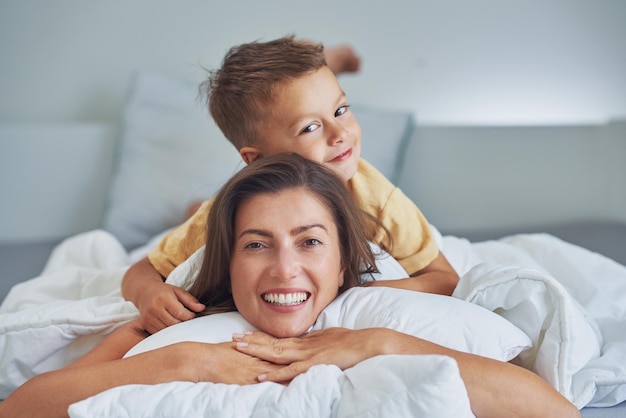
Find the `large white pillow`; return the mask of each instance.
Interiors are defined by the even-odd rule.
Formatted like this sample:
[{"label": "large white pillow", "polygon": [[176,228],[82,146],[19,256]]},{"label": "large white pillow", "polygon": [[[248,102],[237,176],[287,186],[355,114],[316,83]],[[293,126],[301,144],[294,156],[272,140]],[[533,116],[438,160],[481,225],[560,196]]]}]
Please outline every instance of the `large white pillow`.
[{"label": "large white pillow", "polygon": [[[198,84],[159,74],[140,72],[132,78],[124,109],[117,153],[116,165],[102,228],[112,233],[129,249],[145,244],[151,237],[182,222],[187,205],[191,200],[210,198],[225,181],[244,165],[237,151],[224,137],[212,120],[206,108],[198,97]],[[411,113],[407,112],[377,109],[355,105],[352,109],[361,125],[363,133],[362,155],[392,181],[398,178],[407,142],[414,125]]]},{"label": "large white pillow", "polygon": [[[455,349],[505,361],[511,360],[523,350],[532,346],[532,341],[523,331],[499,315],[485,308],[457,298],[385,287],[359,287],[347,290],[332,302],[320,315],[313,329],[340,327],[355,329],[378,327],[390,328]],[[256,329],[236,312],[201,317],[166,328],[148,337],[128,352],[127,356],[182,341],[195,341],[211,343],[230,341],[232,333]],[[176,267],[167,279],[167,283],[188,289],[199,273],[205,248],[201,247],[183,263]],[[376,265],[380,272],[373,277],[377,280],[388,280],[409,277],[398,261],[370,242],[373,252],[377,254]],[[366,281],[372,278],[365,276],[360,279]]]},{"label": "large white pillow", "polygon": [[[531,347],[532,343],[529,337],[513,324],[495,313],[479,306],[456,298],[412,291],[381,287],[361,287],[348,290],[341,295],[323,311],[312,330],[334,327],[357,329],[376,327],[391,328],[412,335],[461,351],[468,352],[503,361],[508,361],[514,358],[523,350]],[[129,356],[181,341],[194,341],[212,343],[231,341],[232,333],[257,330],[236,312],[201,317],[166,328],[150,336],[131,349],[126,355]]]}]

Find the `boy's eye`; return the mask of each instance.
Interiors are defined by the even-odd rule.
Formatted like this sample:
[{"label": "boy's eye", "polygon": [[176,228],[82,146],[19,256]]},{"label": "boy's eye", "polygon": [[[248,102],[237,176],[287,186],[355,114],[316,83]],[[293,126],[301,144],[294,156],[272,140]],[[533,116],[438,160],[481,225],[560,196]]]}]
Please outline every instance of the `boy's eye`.
[{"label": "boy's eye", "polygon": [[349,105],[345,105],[338,108],[335,113],[335,117],[336,117],[340,116],[344,114],[348,111]]},{"label": "boy's eye", "polygon": [[319,126],[316,124],[309,124],[311,125],[307,125],[302,131],[302,133],[307,133],[315,131]]}]

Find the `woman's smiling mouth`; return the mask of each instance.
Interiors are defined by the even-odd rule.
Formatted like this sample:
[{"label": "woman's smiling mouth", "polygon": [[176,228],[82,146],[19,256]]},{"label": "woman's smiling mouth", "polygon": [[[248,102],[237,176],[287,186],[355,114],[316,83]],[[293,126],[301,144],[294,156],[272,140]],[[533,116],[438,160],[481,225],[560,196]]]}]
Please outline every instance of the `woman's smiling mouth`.
[{"label": "woman's smiling mouth", "polygon": [[281,306],[291,306],[298,305],[304,302],[308,299],[309,295],[307,292],[294,292],[292,293],[266,293],[262,295],[263,299],[267,302],[274,305]]}]

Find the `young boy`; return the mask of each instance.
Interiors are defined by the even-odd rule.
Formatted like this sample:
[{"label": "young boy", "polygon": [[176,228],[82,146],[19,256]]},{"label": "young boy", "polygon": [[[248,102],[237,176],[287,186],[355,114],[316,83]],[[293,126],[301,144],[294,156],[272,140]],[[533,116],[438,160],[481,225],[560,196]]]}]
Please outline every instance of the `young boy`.
[{"label": "young boy", "polygon": [[[360,158],[361,144],[361,128],[350,111],[346,96],[324,59],[324,46],[290,36],[267,42],[255,42],[234,47],[228,52],[220,69],[212,73],[202,87],[207,94],[210,113],[225,136],[238,149],[243,160],[248,163],[262,157],[284,152],[296,152],[307,158],[327,165],[345,180],[348,190],[361,208],[381,220],[393,237],[392,254],[411,276],[372,284],[450,295],[458,282],[458,275],[438,249],[426,220],[414,203],[372,166]],[[198,211],[182,225],[168,234],[152,252],[129,269],[122,282],[122,292],[125,298],[133,302],[140,311],[140,318],[147,331],[154,332],[173,324],[192,318],[205,307],[183,289],[163,283],[170,272],[204,244],[206,237],[206,219],[212,204],[212,199],[202,204]],[[380,245],[385,239],[384,231],[375,231],[370,240]]]}]

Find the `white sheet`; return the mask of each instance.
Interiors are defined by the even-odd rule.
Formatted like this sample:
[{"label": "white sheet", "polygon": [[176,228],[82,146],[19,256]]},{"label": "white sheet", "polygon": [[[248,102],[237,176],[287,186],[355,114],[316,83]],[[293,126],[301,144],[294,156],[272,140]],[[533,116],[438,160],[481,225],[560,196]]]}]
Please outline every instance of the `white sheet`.
[{"label": "white sheet", "polygon": [[520,234],[496,240],[470,244],[467,240],[445,236],[443,251],[463,276],[453,295],[499,312],[525,331],[539,347],[539,355],[533,369],[578,406],[606,407],[615,405],[626,400],[626,267],[604,256],[566,242],[547,234]]},{"label": "white sheet", "polygon": [[[475,244],[453,237],[442,239],[442,250],[463,277],[454,295],[500,313],[526,332],[537,346],[524,354],[525,362],[578,406],[610,406],[626,400],[626,268],[604,257],[543,234],[511,236],[502,240]],[[137,316],[134,307],[113,294],[119,290],[119,281],[132,259],[111,236],[101,232],[88,237],[80,236],[61,245],[41,277],[15,287],[0,308],[0,367],[3,373],[0,383],[0,397],[4,397],[24,379],[48,369],[59,367],[81,354],[117,325]],[[127,404],[118,400],[126,393],[124,388],[116,388],[88,400],[90,408],[118,406],[132,416],[142,415],[140,410],[127,410]],[[49,333],[44,344],[30,345],[28,359],[12,343],[38,337],[41,329]],[[100,323],[86,323],[70,311],[77,305],[87,313],[99,308]],[[182,394],[191,392],[180,388],[177,381],[166,388],[154,387],[141,388],[150,392],[164,390]],[[408,398],[388,397],[390,403],[401,409],[415,407]],[[418,392],[411,392],[406,376],[394,388],[394,392],[421,393],[427,389],[421,386]],[[339,409],[328,408],[328,416],[338,416]],[[339,398],[324,395],[334,406]],[[352,395],[342,389],[340,400]],[[416,361],[415,373],[419,372],[422,362]],[[145,403],[133,402],[135,408],[142,408]],[[429,372],[428,376],[436,379],[438,374]],[[87,404],[77,403],[75,411]],[[204,406],[198,401],[190,405]],[[225,393],[239,389],[227,388]]]}]

